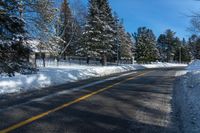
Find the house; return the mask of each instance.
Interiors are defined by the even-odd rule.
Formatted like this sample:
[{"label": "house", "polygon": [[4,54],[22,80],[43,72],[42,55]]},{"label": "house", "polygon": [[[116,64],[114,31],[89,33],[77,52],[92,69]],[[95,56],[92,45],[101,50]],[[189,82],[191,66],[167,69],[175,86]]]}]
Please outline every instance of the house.
[{"label": "house", "polygon": [[26,44],[29,48],[30,46],[31,52],[29,58],[29,62],[31,63],[36,67],[37,67],[36,60],[42,60],[43,62],[43,66],[45,66],[45,60],[52,58],[52,57],[49,51],[45,49],[39,40],[29,40],[25,42],[25,46]]}]

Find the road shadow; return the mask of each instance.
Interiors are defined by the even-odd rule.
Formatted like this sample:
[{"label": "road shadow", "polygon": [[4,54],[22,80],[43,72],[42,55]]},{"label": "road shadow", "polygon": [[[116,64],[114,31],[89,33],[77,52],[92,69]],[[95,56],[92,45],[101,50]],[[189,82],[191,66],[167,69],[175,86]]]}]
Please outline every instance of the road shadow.
[{"label": "road shadow", "polygon": [[[24,133],[22,132],[31,133],[38,133],[36,132],[45,133],[105,133],[176,133],[172,128],[168,122],[170,119],[164,117],[168,116],[171,112],[167,109],[171,106],[171,101],[170,97],[172,94],[172,89],[170,89],[173,81],[172,77],[162,76],[158,76],[161,74],[156,74],[154,75],[148,75],[144,77],[125,82],[123,84],[116,86],[109,90],[76,104],[58,111],[42,118],[12,132],[15,133]],[[63,99],[69,99],[69,96],[59,96],[59,97],[45,101],[37,102],[30,104],[22,106],[14,110],[6,112],[0,114],[1,117],[1,121],[0,126],[3,127],[7,124],[11,125],[30,117],[39,114],[63,104],[66,101]],[[92,93],[92,89],[87,91]],[[4,125],[2,121],[6,121]]]}]

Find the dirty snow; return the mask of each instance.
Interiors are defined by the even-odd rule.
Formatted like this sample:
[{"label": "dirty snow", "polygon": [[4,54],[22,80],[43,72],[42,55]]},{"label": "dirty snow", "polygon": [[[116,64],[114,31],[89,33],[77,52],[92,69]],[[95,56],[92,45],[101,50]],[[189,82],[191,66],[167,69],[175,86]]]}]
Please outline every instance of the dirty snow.
[{"label": "dirty snow", "polygon": [[192,62],[187,68],[187,70],[192,71],[200,71],[200,60],[196,60]]},{"label": "dirty snow", "polygon": [[18,74],[14,77],[10,77],[0,76],[0,94],[5,94],[21,92],[39,89],[46,87],[58,85],[70,82],[74,82],[80,80],[82,80],[94,77],[99,77],[122,72],[141,69],[150,68],[158,68],[173,67],[186,66],[184,65],[177,64],[163,63],[153,63],[155,64],[144,65],[140,65],[136,64],[132,65],[110,66],[105,67],[97,66],[83,66],[75,65],[59,67],[55,67],[41,68],[39,72],[37,74],[27,75],[22,75]]},{"label": "dirty snow", "polygon": [[174,94],[175,102],[175,106],[179,119],[180,125],[179,123],[180,132],[191,133],[200,133],[200,62],[199,60],[195,60],[197,61],[192,62],[187,68],[188,73],[185,75],[179,78],[179,79],[175,85],[175,96]]}]

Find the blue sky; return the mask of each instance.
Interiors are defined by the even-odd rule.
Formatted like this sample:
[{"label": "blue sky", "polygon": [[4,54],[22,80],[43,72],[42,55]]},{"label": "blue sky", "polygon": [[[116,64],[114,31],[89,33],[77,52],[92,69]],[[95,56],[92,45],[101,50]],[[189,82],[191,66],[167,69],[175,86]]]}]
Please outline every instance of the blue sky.
[{"label": "blue sky", "polygon": [[[173,29],[181,39],[182,38],[184,37],[188,38],[190,34],[187,30],[187,27],[191,26],[190,25],[190,19],[188,16],[194,11],[200,11],[200,3],[195,0],[109,0],[110,4],[112,7],[113,11],[116,11],[120,17],[124,19],[124,24],[127,31],[132,33],[136,32],[138,27],[143,26],[145,26],[152,29],[157,36],[162,33],[167,29]],[[87,3],[87,0],[83,0],[84,3]]]}]

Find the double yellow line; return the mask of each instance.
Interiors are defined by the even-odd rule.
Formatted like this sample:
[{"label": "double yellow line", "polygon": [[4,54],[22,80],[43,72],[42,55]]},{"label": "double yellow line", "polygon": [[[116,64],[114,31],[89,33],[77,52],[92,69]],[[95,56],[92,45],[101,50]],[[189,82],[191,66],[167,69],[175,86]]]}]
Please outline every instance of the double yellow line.
[{"label": "double yellow line", "polygon": [[7,133],[24,126],[28,124],[44,117],[50,114],[58,111],[70,106],[71,105],[78,103],[91,97],[100,93],[109,89],[122,83],[136,78],[147,74],[148,73],[150,72],[145,72],[147,73],[143,73],[138,75],[134,77],[129,78],[123,81],[121,81],[112,85],[110,85],[104,88],[100,89],[96,91],[83,96],[79,98],[64,104],[48,111],[32,117],[20,122],[9,127],[2,130],[0,130],[0,133]]}]

